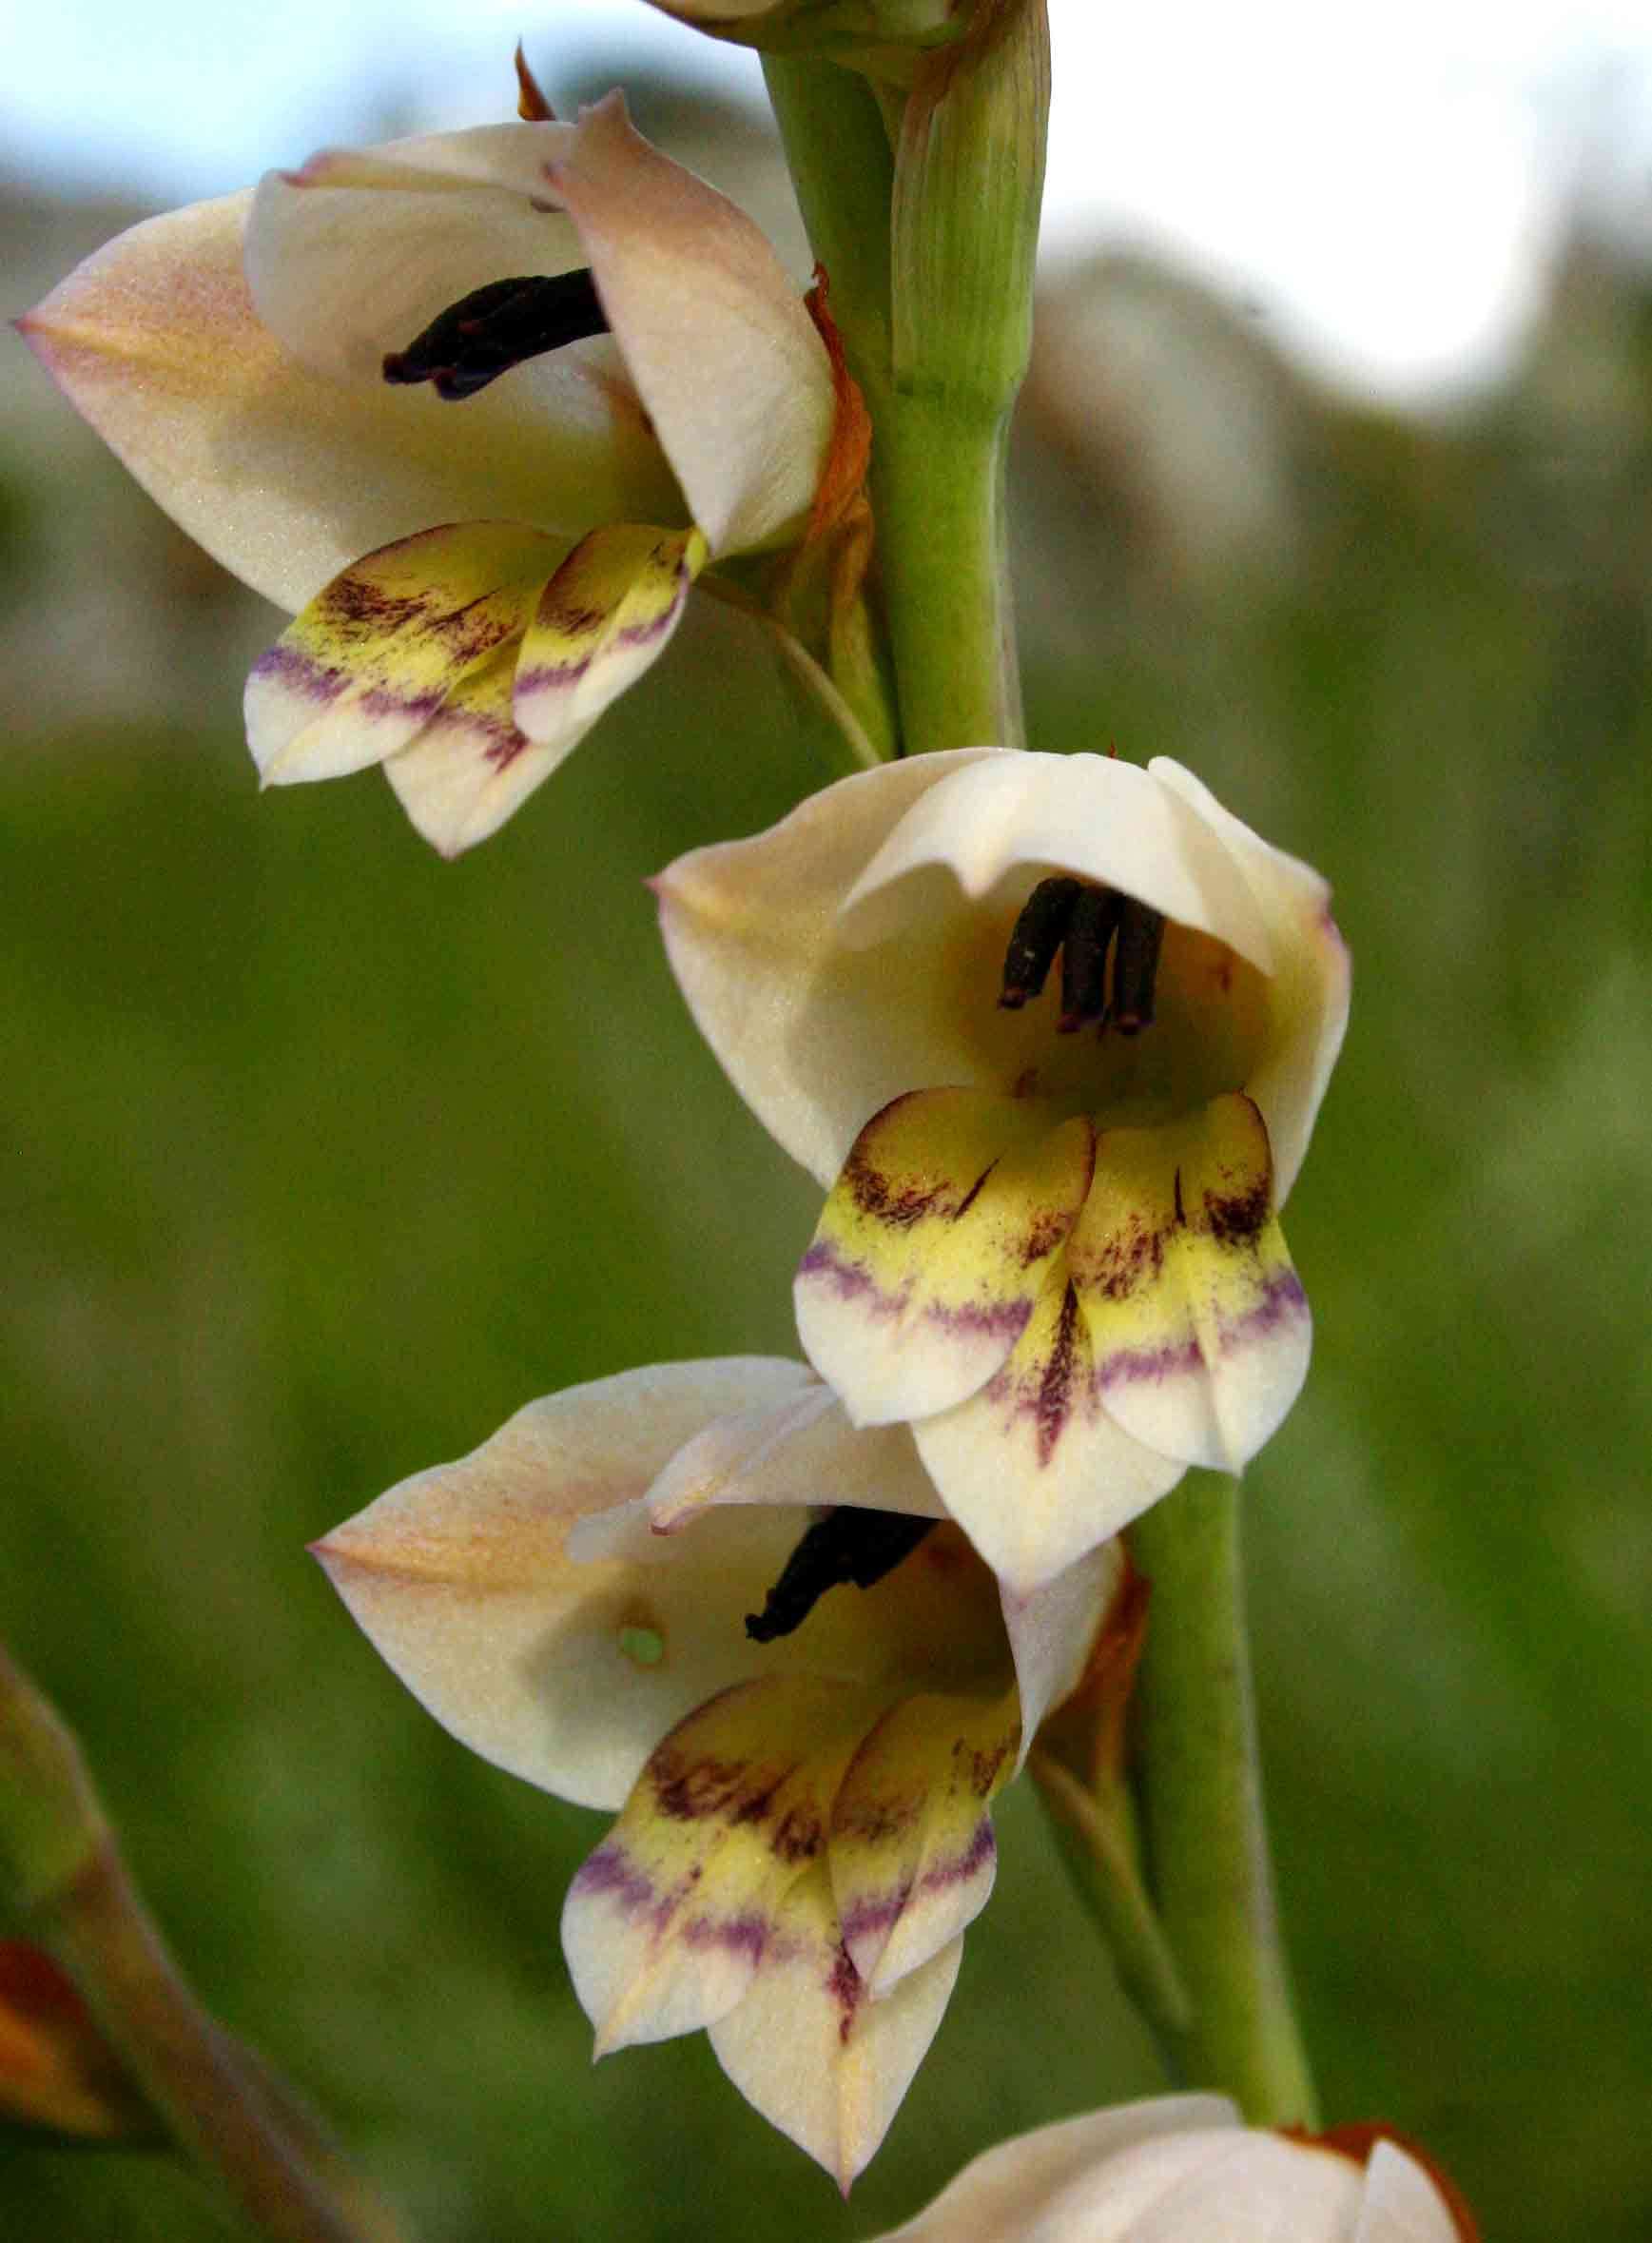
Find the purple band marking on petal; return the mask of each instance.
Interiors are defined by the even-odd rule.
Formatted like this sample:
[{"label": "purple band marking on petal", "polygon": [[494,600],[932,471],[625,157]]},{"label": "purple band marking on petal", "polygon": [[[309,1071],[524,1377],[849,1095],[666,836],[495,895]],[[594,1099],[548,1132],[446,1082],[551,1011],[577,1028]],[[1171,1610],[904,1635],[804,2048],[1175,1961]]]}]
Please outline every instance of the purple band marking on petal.
[{"label": "purple band marking on petal", "polygon": [[[1256,1302],[1239,1317],[1219,1321],[1217,1346],[1222,1356],[1232,1356],[1308,1311],[1307,1296],[1293,1268],[1275,1271],[1266,1279]],[[1156,1383],[1195,1372],[1207,1358],[1197,1338],[1154,1350],[1125,1350],[1113,1353],[1097,1369],[1096,1387],[1101,1394],[1119,1384]]]},{"label": "purple band marking on petal", "polygon": [[909,1904],[915,1892],[921,1897],[950,1890],[976,1878],[996,1856],[996,1840],[990,1817],[982,1816],[962,1852],[942,1857],[927,1866],[920,1880],[905,1879],[883,1895],[867,1896],[857,1902],[841,1921],[845,1941],[858,1941],[871,1933],[891,1929]]},{"label": "purple band marking on petal", "polygon": [[277,643],[261,655],[252,668],[250,677],[278,679],[293,691],[323,703],[333,701],[350,682],[346,670],[321,664],[295,649]]},{"label": "purple band marking on petal", "polygon": [[589,1857],[573,1879],[569,1892],[586,1897],[612,1896],[628,1914],[639,1911],[652,1902],[656,1892],[651,1881],[634,1866],[621,1845],[607,1842]]},{"label": "purple band marking on petal", "polygon": [[685,1946],[697,1951],[712,1948],[730,1954],[746,1956],[755,1967],[762,1962],[768,1948],[773,1930],[772,1921],[760,1913],[748,1913],[731,1917],[706,1916],[694,1918],[683,1926],[679,1937]]},{"label": "purple band marking on petal", "polygon": [[[828,1240],[815,1239],[799,1263],[797,1276],[822,1278],[828,1282],[839,1298],[865,1300],[870,1314],[882,1320],[893,1320],[905,1313],[910,1299],[910,1287],[891,1296],[879,1287],[863,1264],[843,1259]],[[1031,1317],[1032,1304],[1021,1299],[989,1305],[930,1303],[921,1312],[926,1324],[963,1335],[991,1336],[1012,1348]]]}]

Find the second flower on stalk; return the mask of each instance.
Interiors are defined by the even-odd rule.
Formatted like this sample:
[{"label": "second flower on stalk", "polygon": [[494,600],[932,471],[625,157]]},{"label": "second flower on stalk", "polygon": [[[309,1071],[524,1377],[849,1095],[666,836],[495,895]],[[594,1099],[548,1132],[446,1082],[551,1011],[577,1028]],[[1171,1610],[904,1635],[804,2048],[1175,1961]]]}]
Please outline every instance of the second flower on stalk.
[{"label": "second flower on stalk", "polygon": [[694,1016],[739,1089],[779,1141],[832,1190],[795,1289],[804,1347],[860,1424],[910,1420],[924,1466],[989,1565],[1020,1589],[1045,1582],[1170,1489],[1191,1464],[1237,1472],[1279,1425],[1307,1373],[1311,1318],[1276,1219],[1302,1159],[1347,1020],[1348,965],[1320,876],[1257,837],[1176,764],[966,750],[886,767],[826,790],[766,834],[681,858],[658,881],[666,945]]}]

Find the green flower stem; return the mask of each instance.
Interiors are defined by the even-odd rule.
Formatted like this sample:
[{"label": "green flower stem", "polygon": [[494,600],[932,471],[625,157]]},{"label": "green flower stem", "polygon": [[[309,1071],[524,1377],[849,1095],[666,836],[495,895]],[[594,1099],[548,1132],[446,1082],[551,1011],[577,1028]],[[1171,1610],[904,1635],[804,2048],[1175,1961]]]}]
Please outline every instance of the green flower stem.
[{"label": "green flower stem", "polygon": [[908,752],[985,745],[1024,746],[1013,619],[1008,592],[1003,483],[1008,415],[979,417],[951,397],[896,392],[874,422],[871,485],[884,605],[897,673],[904,741]]},{"label": "green flower stem", "polygon": [[880,403],[889,390],[891,360],[890,288],[893,158],[883,110],[866,79],[828,61],[764,57],[765,78],[814,255],[826,271],[832,315],[843,337],[849,369],[864,389],[876,424]]},{"label": "green flower stem", "polygon": [[131,1882],[75,1743],[55,1711],[0,1648],[0,1898],[26,1936],[48,1950],[73,1980],[107,2040],[142,2089],[169,2136],[224,2194],[248,2227],[282,2243],[398,2243],[405,2231],[343,2162],[289,2089],[210,2019],[187,1988]]},{"label": "green flower stem", "polygon": [[831,63],[768,57],[764,70],[812,245],[828,277],[830,306],[872,420],[871,493],[876,531],[876,576],[896,666],[904,750],[907,752],[985,744],[1019,746],[1024,738],[1007,581],[1002,491],[1008,408],[932,383],[895,385],[890,287],[894,165],[884,110],[865,79]]},{"label": "green flower stem", "polygon": [[1291,1997],[1277,1921],[1265,1826],[1240,1568],[1236,1484],[1215,1475],[1195,1473],[1131,1529],[1132,1554],[1153,1585],[1146,1646],[1137,1687],[1137,1780],[1150,1889],[1194,2009],[1177,2065],[1189,2084],[1232,2093],[1252,2124],[1316,2124],[1315,2097]]},{"label": "green flower stem", "polygon": [[1170,1945],[1142,1883],[1128,1820],[1128,1795],[1104,1803],[1059,1760],[1035,1748],[1028,1762],[1077,1894],[1107,1943],[1120,1985],[1154,2036],[1168,2068],[1179,2071],[1192,2019],[1192,2006]]}]

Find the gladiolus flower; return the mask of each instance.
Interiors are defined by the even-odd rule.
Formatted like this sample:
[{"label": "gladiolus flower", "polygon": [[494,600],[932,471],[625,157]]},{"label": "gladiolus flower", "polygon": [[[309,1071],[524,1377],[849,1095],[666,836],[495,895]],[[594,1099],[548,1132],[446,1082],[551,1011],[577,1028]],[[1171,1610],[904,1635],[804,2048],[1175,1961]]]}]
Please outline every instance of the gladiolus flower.
[{"label": "gladiolus flower", "polygon": [[1190,1464],[1237,1472],[1278,1426],[1307,1373],[1311,1317],[1276,1218],[1300,1164],[1347,1020],[1348,967],[1319,875],[1252,833],[1176,764],[965,749],[884,767],[826,790],[766,834],[682,857],[657,882],[669,956],[697,1021],[740,1092],[781,1142],[832,1190],[795,1287],[804,1349],[860,1425],[906,1421],[946,1505],[994,1570],[1023,1590],[1048,1580],[1169,1490]]},{"label": "gladiolus flower", "polygon": [[636,1371],[534,1402],[467,1459],[408,1479],[318,1545],[318,1553],[359,1624],[415,1694],[461,1742],[569,1801],[621,1811],[572,1886],[563,1917],[564,1952],[602,2053],[706,2027],[722,2066],[750,2101],[847,2185],[873,2154],[943,2015],[958,1967],[962,1933],[992,1889],[995,1855],[988,1803],[1020,1765],[1042,1714],[1079,1684],[1123,1572],[1117,1545],[1104,1546],[1033,1598],[1003,1591],[943,1511],[904,1428],[859,1434],[803,1365],[744,1357]]},{"label": "gladiolus flower", "polygon": [[1052,2125],[999,2145],[973,2161],[926,2210],[880,2243],[1476,2243],[1476,2229],[1457,2192],[1410,2148],[1374,2128],[1339,2129],[1318,2138],[1245,2129],[1233,2106],[1218,2097],[1156,2098]]},{"label": "gladiolus flower", "polygon": [[493,832],[668,643],[692,580],[710,558],[800,540],[832,457],[837,410],[832,365],[808,310],[758,229],[726,199],[636,135],[615,92],[570,125],[537,120],[319,155],[296,172],[270,172],[257,189],[139,224],[86,262],[21,323],[27,339],[78,409],[165,509],[224,564],[298,618],[251,673],[245,702],[249,744],[266,784],[335,776],[381,762],[418,829],[450,854]]}]

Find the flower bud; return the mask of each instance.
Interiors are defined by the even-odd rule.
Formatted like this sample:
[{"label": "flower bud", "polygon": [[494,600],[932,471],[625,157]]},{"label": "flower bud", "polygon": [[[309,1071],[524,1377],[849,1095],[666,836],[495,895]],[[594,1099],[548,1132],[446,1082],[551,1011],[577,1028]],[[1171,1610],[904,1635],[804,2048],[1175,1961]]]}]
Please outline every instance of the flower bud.
[{"label": "flower bud", "polygon": [[892,224],[893,369],[897,389],[952,400],[995,415],[1008,411],[1025,371],[1031,348],[1033,274],[1043,185],[1050,87],[1049,35],[1045,0],[985,0],[972,18],[968,37],[954,49],[923,59],[904,108],[897,152]]},{"label": "flower bud", "polygon": [[868,70],[873,75],[905,79],[914,54],[962,38],[981,0],[651,0],[665,13],[711,36],[779,54],[811,54]]}]

